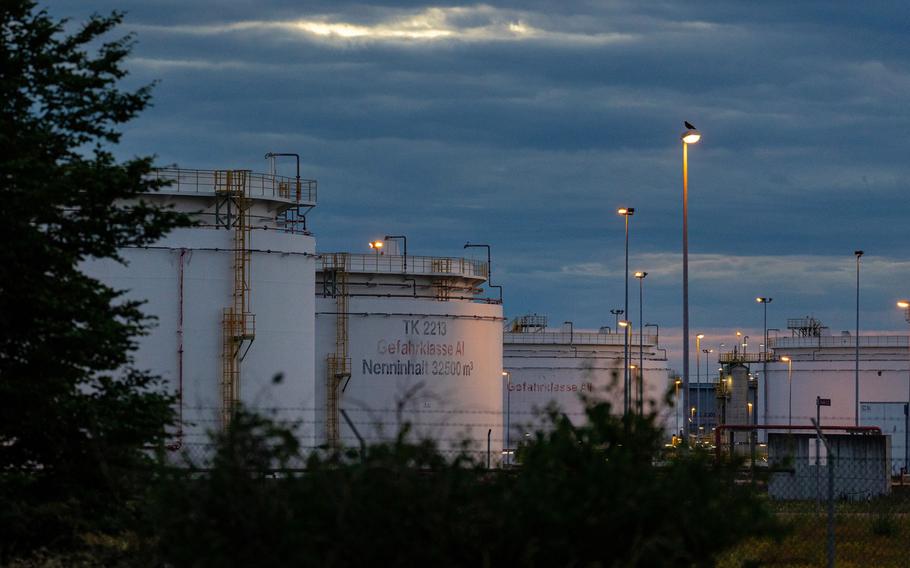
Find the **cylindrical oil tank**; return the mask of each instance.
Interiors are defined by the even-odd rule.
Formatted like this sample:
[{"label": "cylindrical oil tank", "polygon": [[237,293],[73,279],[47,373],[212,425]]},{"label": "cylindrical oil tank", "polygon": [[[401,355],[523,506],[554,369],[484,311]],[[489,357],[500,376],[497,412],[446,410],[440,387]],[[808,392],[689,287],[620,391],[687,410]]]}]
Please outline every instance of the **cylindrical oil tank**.
[{"label": "cylindrical oil tank", "polygon": [[[582,424],[586,421],[585,400],[610,402],[614,413],[622,414],[624,399],[623,359],[625,335],[605,328],[598,331],[577,330],[568,322],[558,329],[547,328],[546,317],[534,314],[518,317],[512,320],[503,335],[505,383],[503,393],[507,446],[513,451],[535,428],[540,427],[546,409],[553,408],[576,424]],[[639,385],[643,394],[642,407],[646,413],[656,412],[660,427],[670,423],[668,431],[672,431],[673,410],[665,404],[671,384],[668,378],[666,351],[657,347],[657,335],[647,334],[640,338],[636,332],[630,342],[630,373],[632,410],[638,411]]]},{"label": "cylindrical oil tank", "polygon": [[[315,241],[305,228],[305,211],[316,204],[315,182],[241,170],[219,171],[168,169],[154,172],[171,185],[142,197],[191,214],[199,225],[173,231],[149,247],[120,249],[123,264],[108,259],[85,262],[82,270],[111,287],[126,291],[125,299],[143,301],[142,311],[155,319],[148,334],[139,338],[134,365],[164,377],[167,389],[177,395],[179,424],[170,447],[204,455],[209,431],[216,431],[227,423],[239,403],[278,418],[312,425],[315,400],[313,340],[314,322]],[[313,439],[304,437],[304,443],[312,445]]]},{"label": "cylindrical oil tank", "polygon": [[454,258],[375,254],[321,253],[316,280],[316,366],[318,398],[321,402],[317,416],[317,437],[329,446],[352,446],[392,440],[406,427],[412,440],[432,438],[444,452],[455,452],[465,440],[477,457],[494,465],[500,462],[502,446],[502,307],[498,300],[484,300],[480,288],[489,275],[487,262]]},{"label": "cylindrical oil tank", "polygon": [[[733,363],[726,366],[726,371],[723,377],[723,396],[718,401],[721,407],[720,412],[725,424],[734,425],[746,425],[756,423],[755,404],[755,390],[748,367],[741,363]],[[737,453],[744,455],[751,451],[747,445],[754,435],[750,432],[741,430],[725,434],[726,438],[721,442],[730,445],[731,439]]]}]

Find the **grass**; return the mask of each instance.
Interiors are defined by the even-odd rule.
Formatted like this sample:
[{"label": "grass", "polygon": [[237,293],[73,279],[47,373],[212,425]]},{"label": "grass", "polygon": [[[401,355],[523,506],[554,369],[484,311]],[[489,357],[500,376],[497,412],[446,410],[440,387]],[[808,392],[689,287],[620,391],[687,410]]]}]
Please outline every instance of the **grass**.
[{"label": "grass", "polygon": [[[868,502],[838,503],[836,507],[835,532],[835,552],[836,564],[839,568],[856,567],[910,567],[910,504],[905,493],[899,492],[887,498]],[[772,503],[771,505],[789,529],[787,536],[778,541],[771,539],[754,539],[744,542],[718,559],[717,567],[725,568],[739,568],[765,566],[797,568],[827,566],[827,518],[824,507],[817,511],[815,503]]]}]

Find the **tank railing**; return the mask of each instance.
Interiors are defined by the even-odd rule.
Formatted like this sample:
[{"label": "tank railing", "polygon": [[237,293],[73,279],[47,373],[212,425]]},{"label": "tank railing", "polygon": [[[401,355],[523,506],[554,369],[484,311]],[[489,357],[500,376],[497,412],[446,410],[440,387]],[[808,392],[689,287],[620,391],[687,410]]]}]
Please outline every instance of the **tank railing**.
[{"label": "tank railing", "polygon": [[[357,254],[337,255],[338,259],[346,258],[346,265],[344,269],[349,272],[367,273],[374,272],[380,273],[399,274],[451,275],[471,278],[486,279],[488,275],[488,267],[486,261],[449,257],[414,256],[390,255],[368,254]],[[334,265],[336,256],[331,254],[322,254],[322,269],[334,269],[343,268]]]},{"label": "tank railing", "polygon": [[[263,198],[284,201],[290,203],[306,203],[315,204],[317,196],[317,182],[314,180],[294,178],[269,174],[257,173],[246,170],[245,182],[248,196],[254,198]],[[169,183],[160,190],[167,193],[215,195],[217,186],[216,179],[218,170],[207,170],[176,168],[156,168],[149,174],[150,178]]]},{"label": "tank railing", "polygon": [[738,351],[736,352],[727,352],[719,354],[718,358],[718,362],[723,363],[732,363],[736,362],[745,363],[752,363],[775,362],[779,360],[779,356],[772,351],[746,352]]},{"label": "tank railing", "polygon": [[[770,347],[780,350],[790,348],[839,347],[856,348],[856,335],[849,336],[790,337],[769,338]],[[859,336],[859,347],[907,347],[910,342],[907,335],[881,335],[879,336]]]},{"label": "tank railing", "polygon": [[[625,335],[621,333],[602,334],[602,333],[573,331],[575,332],[539,332],[533,333],[503,332],[503,343],[508,344],[542,344],[607,345],[624,345]],[[654,335],[644,334],[641,341],[649,347],[656,345],[658,338]],[[630,337],[630,347],[634,348],[639,345],[639,335],[633,333]]]}]

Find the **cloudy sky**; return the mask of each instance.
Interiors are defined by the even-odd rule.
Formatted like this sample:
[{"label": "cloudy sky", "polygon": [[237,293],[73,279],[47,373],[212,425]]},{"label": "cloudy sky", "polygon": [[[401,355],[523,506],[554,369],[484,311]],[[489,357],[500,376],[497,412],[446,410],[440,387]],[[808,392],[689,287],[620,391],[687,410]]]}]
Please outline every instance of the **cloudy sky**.
[{"label": "cloudy sky", "polygon": [[[494,281],[505,286],[505,314],[544,313],[553,324],[572,319],[579,328],[614,324],[609,310],[623,304],[623,220],[614,213],[619,205],[633,206],[631,268],[645,270],[645,321],[660,323],[662,337],[678,336],[681,325],[681,134],[686,119],[702,130],[704,140],[690,151],[690,275],[692,330],[706,332],[705,346],[729,345],[735,328],[761,336],[762,314],[754,296],[771,296],[769,327],[786,328],[786,318],[814,314],[836,333],[854,327],[855,249],[866,250],[862,270],[863,329],[906,333],[906,324],[894,301],[910,294],[910,253],[907,236],[910,111],[910,10],[904,2],[510,2],[482,4],[358,3],[308,1],[56,0],[49,11],[78,20],[93,11],[126,10],[125,30],[137,33],[138,44],[129,63],[131,85],[157,80],[154,107],[129,126],[120,155],[157,154],[160,163],[202,168],[242,167],[263,171],[265,151],[301,152],[304,176],[319,179],[319,206],[310,216],[320,250],[366,251],[366,241],[387,234],[407,234],[410,254],[461,255],[465,240],[493,245]],[[669,345],[673,361],[682,351],[678,339]],[[637,320],[637,290],[633,281],[632,308]]]}]

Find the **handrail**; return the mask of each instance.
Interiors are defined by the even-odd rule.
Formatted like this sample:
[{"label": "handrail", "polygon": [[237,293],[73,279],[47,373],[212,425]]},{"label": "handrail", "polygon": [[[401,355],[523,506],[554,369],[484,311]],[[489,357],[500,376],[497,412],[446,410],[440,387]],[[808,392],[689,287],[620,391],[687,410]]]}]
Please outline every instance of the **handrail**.
[{"label": "handrail", "polygon": [[[243,178],[246,185],[246,193],[248,197],[270,199],[294,204],[315,205],[317,196],[317,180],[300,179],[270,174],[256,173],[245,169],[246,174]],[[214,195],[219,187],[218,178],[220,170],[211,170],[176,168],[157,168],[150,171],[149,178],[168,183],[159,191],[166,193]]]},{"label": "handrail", "polygon": [[[569,344],[592,345],[624,345],[625,334],[607,334],[592,332],[543,332],[519,333],[505,331],[503,335],[503,344]],[[642,342],[650,347],[656,345],[657,336],[644,334]],[[630,345],[634,347],[639,344],[639,334],[632,334],[630,338]]]},{"label": "handrail", "polygon": [[731,352],[719,353],[718,360],[719,363],[748,363],[775,362],[779,360],[779,356],[770,351],[763,351],[759,352]]},{"label": "handrail", "polygon": [[[776,349],[799,348],[828,347],[856,347],[856,335],[848,336],[788,337],[769,338],[769,343],[772,348]],[[867,336],[859,336],[859,347],[906,347],[910,338],[906,335],[869,335]]]},{"label": "handrail", "polygon": [[[357,273],[377,273],[431,275],[451,275],[480,280],[485,280],[488,276],[488,264],[484,261],[452,257],[417,256],[407,255],[407,263],[405,267],[405,257],[398,255],[360,254],[345,254],[321,253],[322,265],[322,270],[330,270],[343,269],[348,272]],[[344,262],[345,266],[336,266],[337,262]]]}]

